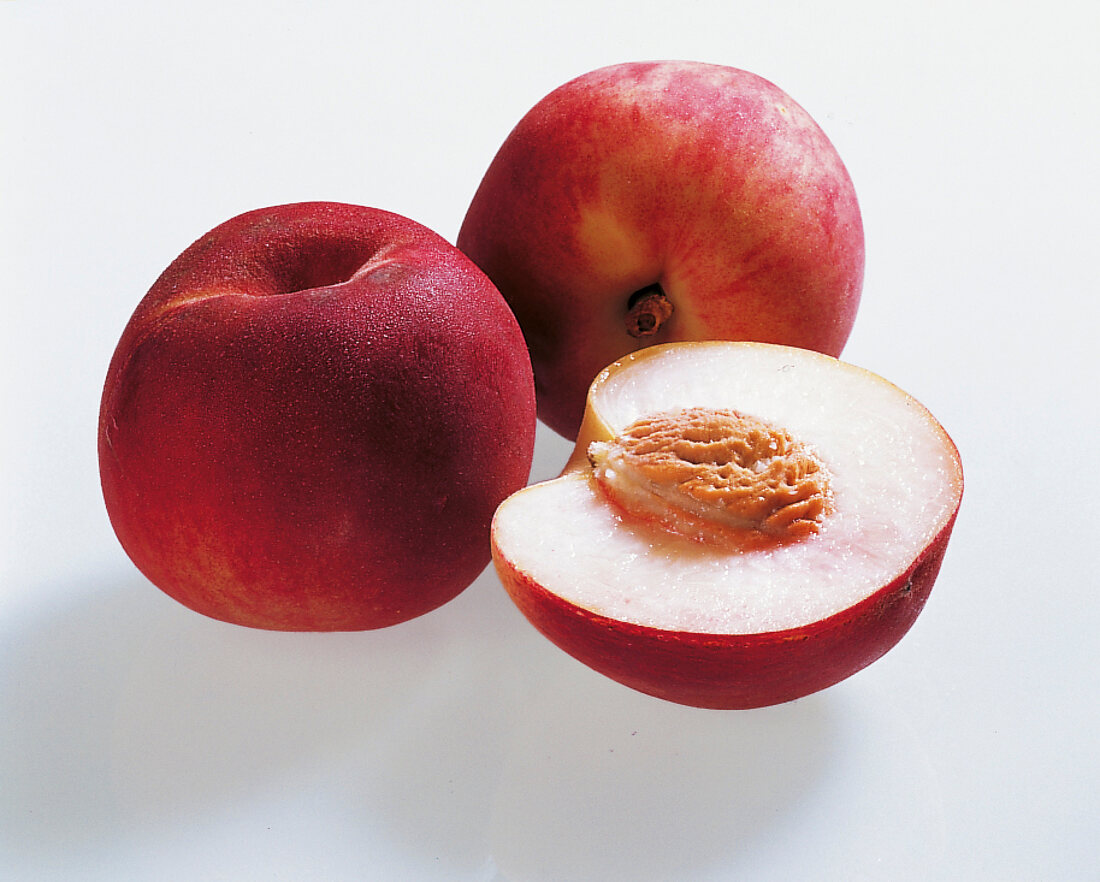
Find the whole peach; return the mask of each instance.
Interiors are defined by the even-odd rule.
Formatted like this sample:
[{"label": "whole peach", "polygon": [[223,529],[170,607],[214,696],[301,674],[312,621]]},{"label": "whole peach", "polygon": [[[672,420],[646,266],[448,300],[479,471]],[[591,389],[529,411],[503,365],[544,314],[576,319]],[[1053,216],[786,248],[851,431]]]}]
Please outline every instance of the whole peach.
[{"label": "whole peach", "polygon": [[588,385],[605,365],[649,344],[708,339],[725,339],[780,343],[839,355],[852,329],[861,293],[864,263],[863,226],[851,179],[834,146],[808,113],[774,84],[745,70],[694,62],[624,63],[586,73],[548,94],[522,118],[493,159],[469,207],[456,243],[489,275],[511,305],[525,333],[534,365],[540,418],[559,433],[574,438],[581,420]]},{"label": "whole peach", "polygon": [[237,216],[203,236],[168,267],[137,307],[111,360],[102,397],[98,441],[102,488],[112,525],[130,558],[153,583],[187,607],[225,622],[278,630],[355,630],[386,626],[423,614],[459,594],[490,562],[488,527],[497,503],[527,480],[533,450],[535,417],[532,373],[520,330],[502,297],[480,270],[446,240],[411,220],[378,209],[315,201],[267,208]]}]

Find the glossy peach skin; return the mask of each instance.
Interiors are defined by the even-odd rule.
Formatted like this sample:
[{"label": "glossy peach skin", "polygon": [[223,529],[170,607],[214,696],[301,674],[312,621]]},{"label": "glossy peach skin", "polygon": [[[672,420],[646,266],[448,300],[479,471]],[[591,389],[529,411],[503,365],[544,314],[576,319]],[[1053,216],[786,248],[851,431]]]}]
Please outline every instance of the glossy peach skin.
[{"label": "glossy peach skin", "polygon": [[110,365],[103,393],[98,437],[102,487],[110,519],[125,551],[150,580],[181,603],[212,618],[260,628],[288,630],[346,630],[382,627],[425,613],[459,594],[489,562],[488,527],[496,504],[527,480],[534,443],[534,395],[531,368],[519,328],[499,293],[470,261],[442,238],[413,221],[375,209],[332,203],[301,203],[248,212],[214,229],[185,251],[154,284],[126,327]]},{"label": "glossy peach skin", "polygon": [[[456,243],[489,275],[511,305],[525,333],[534,366],[540,419],[561,435],[576,437],[588,385],[600,369],[640,346],[682,340],[727,339],[783,343],[839,356],[853,326],[860,298],[864,263],[863,227],[855,192],[846,168],[825,133],[792,98],[762,77],[732,68],[688,62],[626,63],[589,72],[551,92],[523,117],[494,157],[468,209]],[[625,321],[634,292],[658,284],[676,310],[654,335],[638,339],[628,332]]]}]

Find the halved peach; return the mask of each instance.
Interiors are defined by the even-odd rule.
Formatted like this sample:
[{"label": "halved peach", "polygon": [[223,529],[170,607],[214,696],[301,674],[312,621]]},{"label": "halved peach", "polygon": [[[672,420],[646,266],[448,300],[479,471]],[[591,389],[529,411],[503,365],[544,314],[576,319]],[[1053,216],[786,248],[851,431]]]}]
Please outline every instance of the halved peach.
[{"label": "halved peach", "polygon": [[696,342],[651,346],[607,367],[592,384],[576,448],[561,477],[519,490],[498,507],[492,526],[493,557],[503,585],[521,611],[548,638],[586,665],[634,689],[678,703],[713,708],[749,708],[788,701],[833,685],[882,656],[907,632],[923,607],[937,576],[962,497],[963,475],[957,448],[930,412],[902,390],[872,373],[816,352],[762,343]]}]

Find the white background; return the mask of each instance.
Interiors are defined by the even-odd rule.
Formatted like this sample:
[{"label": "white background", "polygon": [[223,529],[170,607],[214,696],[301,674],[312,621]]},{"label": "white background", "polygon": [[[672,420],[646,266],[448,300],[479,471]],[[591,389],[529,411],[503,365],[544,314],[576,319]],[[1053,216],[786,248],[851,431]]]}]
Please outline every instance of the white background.
[{"label": "white background", "polygon": [[[1100,878],[1100,741],[1095,710],[1100,689],[1100,596],[1095,567],[1100,493],[1096,380],[1100,17],[1096,4],[940,1],[918,3],[557,0],[553,3],[75,3],[0,0],[0,272],[3,390],[0,624],[0,878],[16,880],[491,880],[497,882],[764,880],[1076,880]],[[561,81],[610,62],[664,57],[706,60],[746,68],[777,82],[820,121],[846,161],[862,201],[868,253],[863,305],[844,358],[883,375],[920,398],[954,435],[966,466],[967,493],[940,578],[921,620],[889,656],[834,689],[781,707],[745,713],[694,711],[641,696],[595,675],[541,639],[513,609],[489,571],[453,604],[410,624],[375,633],[295,636],[256,632],[206,620],[173,603],[138,575],[112,536],[99,492],[94,440],[99,392],[111,352],[132,309],[162,269],[201,232],[246,209],[309,198],[357,202],[404,213],[452,239],[491,155],[523,112]],[[568,452],[560,439],[541,434],[534,477],[555,474]]]}]

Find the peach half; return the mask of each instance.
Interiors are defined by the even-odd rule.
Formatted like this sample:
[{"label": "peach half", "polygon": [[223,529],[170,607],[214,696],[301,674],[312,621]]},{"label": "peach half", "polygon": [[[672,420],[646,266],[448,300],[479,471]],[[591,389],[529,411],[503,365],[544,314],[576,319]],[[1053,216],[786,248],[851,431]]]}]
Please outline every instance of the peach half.
[{"label": "peach half", "polygon": [[922,611],[940,567],[964,489],[957,447],[929,411],[905,392],[874,374],[817,352],[766,343],[690,342],[660,345],[637,351],[603,370],[592,384],[575,450],[560,477],[526,487],[505,500],[495,514],[491,532],[495,568],[515,604],[541,633],[578,660],[628,687],[681,704],[715,708],[751,708],[789,701],[834,685],[879,658],[899,641]]}]

